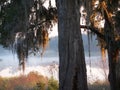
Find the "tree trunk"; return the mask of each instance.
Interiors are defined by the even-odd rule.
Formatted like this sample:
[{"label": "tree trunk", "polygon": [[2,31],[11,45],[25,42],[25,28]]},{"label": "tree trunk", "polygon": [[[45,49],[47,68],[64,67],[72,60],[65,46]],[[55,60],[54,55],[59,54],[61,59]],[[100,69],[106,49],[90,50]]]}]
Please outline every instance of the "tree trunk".
[{"label": "tree trunk", "polygon": [[110,45],[109,44],[108,52],[109,66],[109,74],[108,78],[110,83],[111,90],[118,90],[114,88],[116,88],[116,74],[115,70],[116,66],[116,61],[114,60],[113,51],[113,47]]},{"label": "tree trunk", "polygon": [[[116,87],[117,89],[116,90],[120,90],[120,56],[116,65]],[[114,90],[115,90],[115,89]]]},{"label": "tree trunk", "polygon": [[[120,90],[120,52],[118,51],[117,55],[118,53],[118,59],[116,63],[116,84],[117,90]],[[119,17],[120,19],[120,12],[118,10],[116,14],[116,20],[115,18],[116,22],[116,25],[115,26],[117,34],[120,36],[120,24],[119,26],[120,22],[119,19],[120,21]],[[117,43],[118,48],[120,45],[120,43],[118,45]],[[120,39],[119,41],[120,42]],[[119,49],[119,50],[120,50],[120,49]]]},{"label": "tree trunk", "polygon": [[111,90],[120,90],[120,58],[118,57],[119,55],[117,50],[115,49],[116,45],[113,43],[109,43],[108,46],[108,52],[109,66],[109,77],[108,77],[110,84]]},{"label": "tree trunk", "polygon": [[[105,34],[107,47],[108,51],[108,55],[109,67],[109,74],[108,78],[110,83],[111,90],[120,90],[120,58],[118,57],[119,55],[118,46],[117,42],[116,42],[114,37],[114,33],[112,29],[112,27],[106,18],[105,29]],[[109,37],[111,37],[111,40],[109,40]]]},{"label": "tree trunk", "polygon": [[57,0],[58,18],[58,24],[59,42],[59,58],[60,62],[59,71],[59,90],[88,90],[87,85],[86,67],[85,60],[83,45],[82,36],[81,38],[80,23],[80,16],[79,9],[80,5],[78,1],[77,3],[78,0]]}]

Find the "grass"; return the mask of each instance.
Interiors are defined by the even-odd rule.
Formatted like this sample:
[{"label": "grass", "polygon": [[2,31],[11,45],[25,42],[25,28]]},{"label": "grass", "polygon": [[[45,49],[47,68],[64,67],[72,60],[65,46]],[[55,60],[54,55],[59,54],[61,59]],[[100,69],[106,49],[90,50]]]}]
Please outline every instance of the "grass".
[{"label": "grass", "polygon": [[90,90],[110,90],[109,82],[107,81],[102,82],[100,81],[96,81],[95,83],[91,84],[88,85],[89,89]]}]

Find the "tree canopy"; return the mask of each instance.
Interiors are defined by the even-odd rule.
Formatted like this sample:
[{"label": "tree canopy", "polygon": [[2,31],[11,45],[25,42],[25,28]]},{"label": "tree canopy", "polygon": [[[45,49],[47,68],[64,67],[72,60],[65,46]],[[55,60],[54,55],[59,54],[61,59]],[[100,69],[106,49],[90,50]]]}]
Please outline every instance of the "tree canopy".
[{"label": "tree canopy", "polygon": [[[120,46],[119,48],[120,44],[120,29],[119,24],[120,18],[119,20],[120,16],[120,0],[92,0],[90,6],[86,5],[87,8],[86,9],[87,12],[89,17],[88,17],[87,21],[88,20],[90,21],[90,25],[89,29],[92,29],[90,30],[95,32],[98,37],[99,45],[101,48],[101,50],[104,57],[105,55],[104,56],[105,52],[105,48],[106,49],[108,54],[109,68],[109,74],[108,78],[110,82],[111,90],[119,90],[120,88],[119,83],[120,85],[120,76],[119,72],[120,68],[120,60],[119,56]],[[104,23],[102,22],[103,23],[103,27],[100,26],[101,22],[102,21],[104,21]],[[88,6],[90,8],[92,7],[89,12]]]},{"label": "tree canopy", "polygon": [[[57,11],[56,7],[52,7],[51,4],[51,0],[49,0],[49,7],[47,8],[43,5],[46,0],[10,0],[10,2],[9,2],[6,0],[2,0],[0,4],[1,9],[0,14],[0,22],[1,20],[0,28],[0,32],[1,36],[0,37],[0,44],[1,44],[5,47],[11,47],[9,48],[13,50],[13,53],[17,53],[19,61],[20,61],[19,64],[24,66],[25,61],[30,53],[35,54],[38,52],[42,55],[47,44],[49,40],[48,34],[52,29],[53,25],[57,22]],[[42,49],[42,50],[39,49],[43,48]]]}]

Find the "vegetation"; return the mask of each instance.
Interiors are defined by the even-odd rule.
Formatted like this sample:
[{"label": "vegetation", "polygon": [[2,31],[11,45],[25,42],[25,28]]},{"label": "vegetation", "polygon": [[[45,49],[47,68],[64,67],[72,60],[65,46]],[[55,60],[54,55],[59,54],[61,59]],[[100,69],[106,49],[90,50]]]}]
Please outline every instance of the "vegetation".
[{"label": "vegetation", "polygon": [[89,88],[89,90],[110,90],[109,84],[107,83],[95,83],[93,84],[88,86]]},{"label": "vegetation", "polygon": [[[89,34],[89,30],[91,31],[98,36],[98,41],[99,41],[98,45],[100,46],[103,56],[105,56],[105,51],[106,49],[108,53],[109,65],[109,76],[108,76],[110,84],[111,90],[120,90],[120,60],[119,56],[120,46],[120,24],[119,26],[120,19],[119,21],[120,15],[120,0],[66,0],[64,1],[60,0],[56,0],[57,6],[57,8],[52,7],[51,4],[51,0],[49,0],[49,5],[48,9],[43,6],[43,3],[47,0],[11,0],[11,3],[6,0],[1,0],[0,3],[0,38],[0,42],[3,46],[12,48],[14,54],[14,52],[16,52],[18,56],[19,60],[19,64],[22,65],[23,71],[25,67],[25,61],[30,53],[36,54],[36,52],[40,52],[41,54],[42,55],[49,39],[48,37],[48,33],[52,26],[58,21],[59,46],[60,68],[60,79],[59,77],[60,83],[60,90],[87,90],[86,69],[85,59],[83,46],[80,28],[85,28],[85,30],[88,30],[88,39],[90,39]],[[83,17],[85,18],[87,23],[86,22],[85,26],[79,25],[80,21],[80,17],[79,10],[82,5],[85,8]],[[105,25],[101,26],[100,25],[103,20]],[[41,52],[39,51],[42,46],[43,50]],[[58,8],[58,12],[57,14],[57,10]]]},{"label": "vegetation", "polygon": [[[59,81],[54,80],[52,76],[50,79],[44,77],[40,75],[36,72],[31,72],[27,75],[23,75],[16,77],[8,78],[4,78],[0,77],[0,90],[58,90],[59,87],[58,82]],[[109,83],[108,82],[104,82],[96,81],[95,83],[91,84],[88,85],[89,89],[90,90],[110,90],[109,85]]]},{"label": "vegetation", "polygon": [[47,8],[44,6],[43,5],[46,0],[18,0],[20,1],[13,0],[9,0],[12,2],[9,2],[5,1],[0,3],[1,10],[0,13],[0,22],[1,20],[0,28],[0,44],[4,46],[5,47],[10,47],[8,48],[12,49],[13,53],[17,53],[19,61],[20,67],[21,65],[23,70],[24,70],[25,62],[29,54],[37,54],[39,51],[39,55],[42,55],[49,41],[48,34],[51,30],[55,22],[57,22],[57,12],[56,8],[51,6],[51,1],[49,1],[49,7]]},{"label": "vegetation", "polygon": [[54,78],[52,76],[51,78],[48,82],[48,90],[58,90],[59,88],[58,81],[54,80]]},{"label": "vegetation", "polygon": [[0,78],[0,90],[58,90],[58,82],[51,77],[50,79],[44,77],[40,75],[36,72],[32,72],[27,75],[22,75],[18,77],[6,78]]},{"label": "vegetation", "polygon": [[[119,59],[120,61],[119,54],[120,39],[119,36],[120,36],[119,31],[120,30],[119,25],[118,27],[119,22],[118,18],[120,17],[119,12],[120,12],[119,8],[119,3],[120,1],[118,0],[110,1],[112,0],[92,0],[91,5],[91,6],[87,6],[86,10],[89,15],[87,15],[91,17],[88,17],[90,22],[91,22],[91,24],[89,28],[92,31],[98,36],[98,39],[99,43],[103,56],[105,56],[105,51],[106,49],[108,53],[109,69],[109,74],[108,78],[110,82],[111,90],[118,90],[120,89],[119,85],[120,83],[119,79],[120,81],[120,75],[118,70],[120,70],[119,67],[120,69],[120,64]],[[100,27],[101,21],[105,20],[103,21],[105,21],[103,27]],[[87,11],[88,9],[88,7],[91,8],[90,13]]]}]

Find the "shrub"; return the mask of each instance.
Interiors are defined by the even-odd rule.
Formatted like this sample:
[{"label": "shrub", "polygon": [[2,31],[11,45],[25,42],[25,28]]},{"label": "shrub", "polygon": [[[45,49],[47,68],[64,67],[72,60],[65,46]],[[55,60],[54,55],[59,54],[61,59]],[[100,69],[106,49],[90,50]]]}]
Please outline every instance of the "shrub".
[{"label": "shrub", "polygon": [[6,78],[0,78],[0,90],[47,90],[44,88],[46,88],[48,83],[48,79],[40,75],[39,76],[36,72],[32,72],[27,75],[22,75],[18,77]]},{"label": "shrub", "polygon": [[59,84],[58,86],[58,81],[56,79],[55,81],[53,77],[51,77],[51,78],[48,82],[48,89],[46,90],[58,90]]}]

